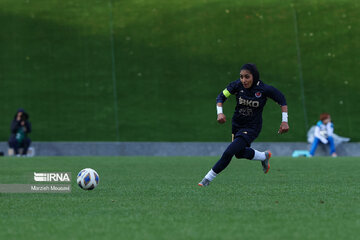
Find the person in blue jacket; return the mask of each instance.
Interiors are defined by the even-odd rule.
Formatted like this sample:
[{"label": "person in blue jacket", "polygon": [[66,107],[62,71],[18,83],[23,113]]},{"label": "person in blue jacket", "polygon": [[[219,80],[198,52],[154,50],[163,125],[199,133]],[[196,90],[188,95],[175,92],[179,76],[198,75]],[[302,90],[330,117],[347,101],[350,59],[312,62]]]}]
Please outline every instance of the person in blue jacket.
[{"label": "person in blue jacket", "polygon": [[312,156],[314,156],[316,150],[319,143],[320,141],[324,144],[329,144],[330,146],[330,155],[333,157],[337,157],[337,155],[335,147],[333,135],[334,131],[334,126],[332,122],[331,123],[331,118],[330,114],[326,113],[322,113],[321,115],[320,113],[320,119],[315,127],[314,136],[314,140],[311,147],[310,154]]},{"label": "person in blue jacket", "polygon": [[29,115],[26,113],[24,109],[18,109],[18,110],[13,119],[11,125],[11,134],[8,143],[10,148],[13,148],[16,156],[20,156],[19,149],[23,147],[22,155],[26,156],[29,147],[31,143],[31,139],[27,136],[32,131],[31,124],[28,119],[29,119]]},{"label": "person in blue jacket", "polygon": [[282,121],[278,133],[285,133],[289,130],[288,119],[288,110],[286,100],[284,96],[280,91],[273,87],[264,83],[260,79],[260,75],[255,64],[249,63],[242,66],[239,79],[229,84],[217,97],[217,121],[221,124],[226,122],[226,117],[223,112],[223,104],[230,95],[236,95],[236,105],[232,120],[232,135],[233,141],[227,148],[220,159],[206,175],[198,185],[201,186],[208,186],[211,181],[222,171],[227,167],[234,155],[238,158],[243,158],[251,160],[257,160],[261,162],[264,173],[268,173],[270,166],[269,162],[271,155],[271,151],[261,152],[250,147],[251,143],[255,140],[261,131],[262,127],[262,111],[269,97],[281,106],[282,116]]}]

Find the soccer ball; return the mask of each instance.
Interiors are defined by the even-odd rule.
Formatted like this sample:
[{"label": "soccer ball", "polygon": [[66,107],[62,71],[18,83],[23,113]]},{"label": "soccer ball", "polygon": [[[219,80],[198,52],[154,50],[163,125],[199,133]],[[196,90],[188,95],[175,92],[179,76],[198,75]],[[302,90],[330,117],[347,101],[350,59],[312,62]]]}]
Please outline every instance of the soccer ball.
[{"label": "soccer ball", "polygon": [[94,170],[90,168],[85,168],[78,173],[77,178],[77,183],[79,186],[81,188],[85,190],[91,190],[95,188],[98,185],[99,181],[99,177],[98,173]]}]

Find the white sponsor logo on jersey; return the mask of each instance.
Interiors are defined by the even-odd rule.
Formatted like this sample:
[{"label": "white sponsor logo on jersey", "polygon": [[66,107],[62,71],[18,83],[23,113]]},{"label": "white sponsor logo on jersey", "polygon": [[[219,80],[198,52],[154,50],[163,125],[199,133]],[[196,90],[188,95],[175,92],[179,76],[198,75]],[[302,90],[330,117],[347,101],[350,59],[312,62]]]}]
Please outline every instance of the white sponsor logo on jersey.
[{"label": "white sponsor logo on jersey", "polygon": [[259,105],[259,101],[257,101],[242,99],[240,96],[239,100],[239,104],[242,105],[253,107],[259,107],[260,103]]}]

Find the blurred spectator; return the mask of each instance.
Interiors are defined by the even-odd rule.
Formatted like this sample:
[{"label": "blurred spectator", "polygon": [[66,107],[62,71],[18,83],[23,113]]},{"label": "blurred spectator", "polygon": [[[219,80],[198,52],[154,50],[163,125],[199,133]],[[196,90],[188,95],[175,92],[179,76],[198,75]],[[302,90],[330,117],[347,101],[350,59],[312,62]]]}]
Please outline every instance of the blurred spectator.
[{"label": "blurred spectator", "polygon": [[320,114],[320,119],[315,127],[314,132],[314,140],[313,140],[310,152],[310,156],[314,156],[317,147],[320,141],[324,144],[329,144],[330,146],[330,155],[333,157],[337,157],[333,134],[334,136],[334,129],[333,124],[331,121],[331,116],[327,113],[324,113]]},{"label": "blurred spectator", "polygon": [[29,115],[26,113],[24,109],[18,109],[11,124],[11,135],[9,139],[9,147],[14,149],[14,152],[16,156],[20,156],[19,149],[22,148],[23,150],[21,154],[26,156],[29,147],[31,143],[31,141],[28,137],[27,135],[31,132],[31,124],[28,119],[29,119]]}]

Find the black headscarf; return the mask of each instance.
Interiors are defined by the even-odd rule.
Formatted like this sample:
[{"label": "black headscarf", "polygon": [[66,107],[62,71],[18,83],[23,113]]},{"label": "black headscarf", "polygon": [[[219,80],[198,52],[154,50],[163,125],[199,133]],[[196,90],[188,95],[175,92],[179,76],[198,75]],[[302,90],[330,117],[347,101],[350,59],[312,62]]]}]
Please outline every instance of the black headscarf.
[{"label": "black headscarf", "polygon": [[241,70],[249,70],[253,76],[253,82],[252,86],[255,86],[257,84],[260,79],[259,71],[257,69],[256,65],[252,63],[246,63],[248,64],[244,64],[241,68]]}]

